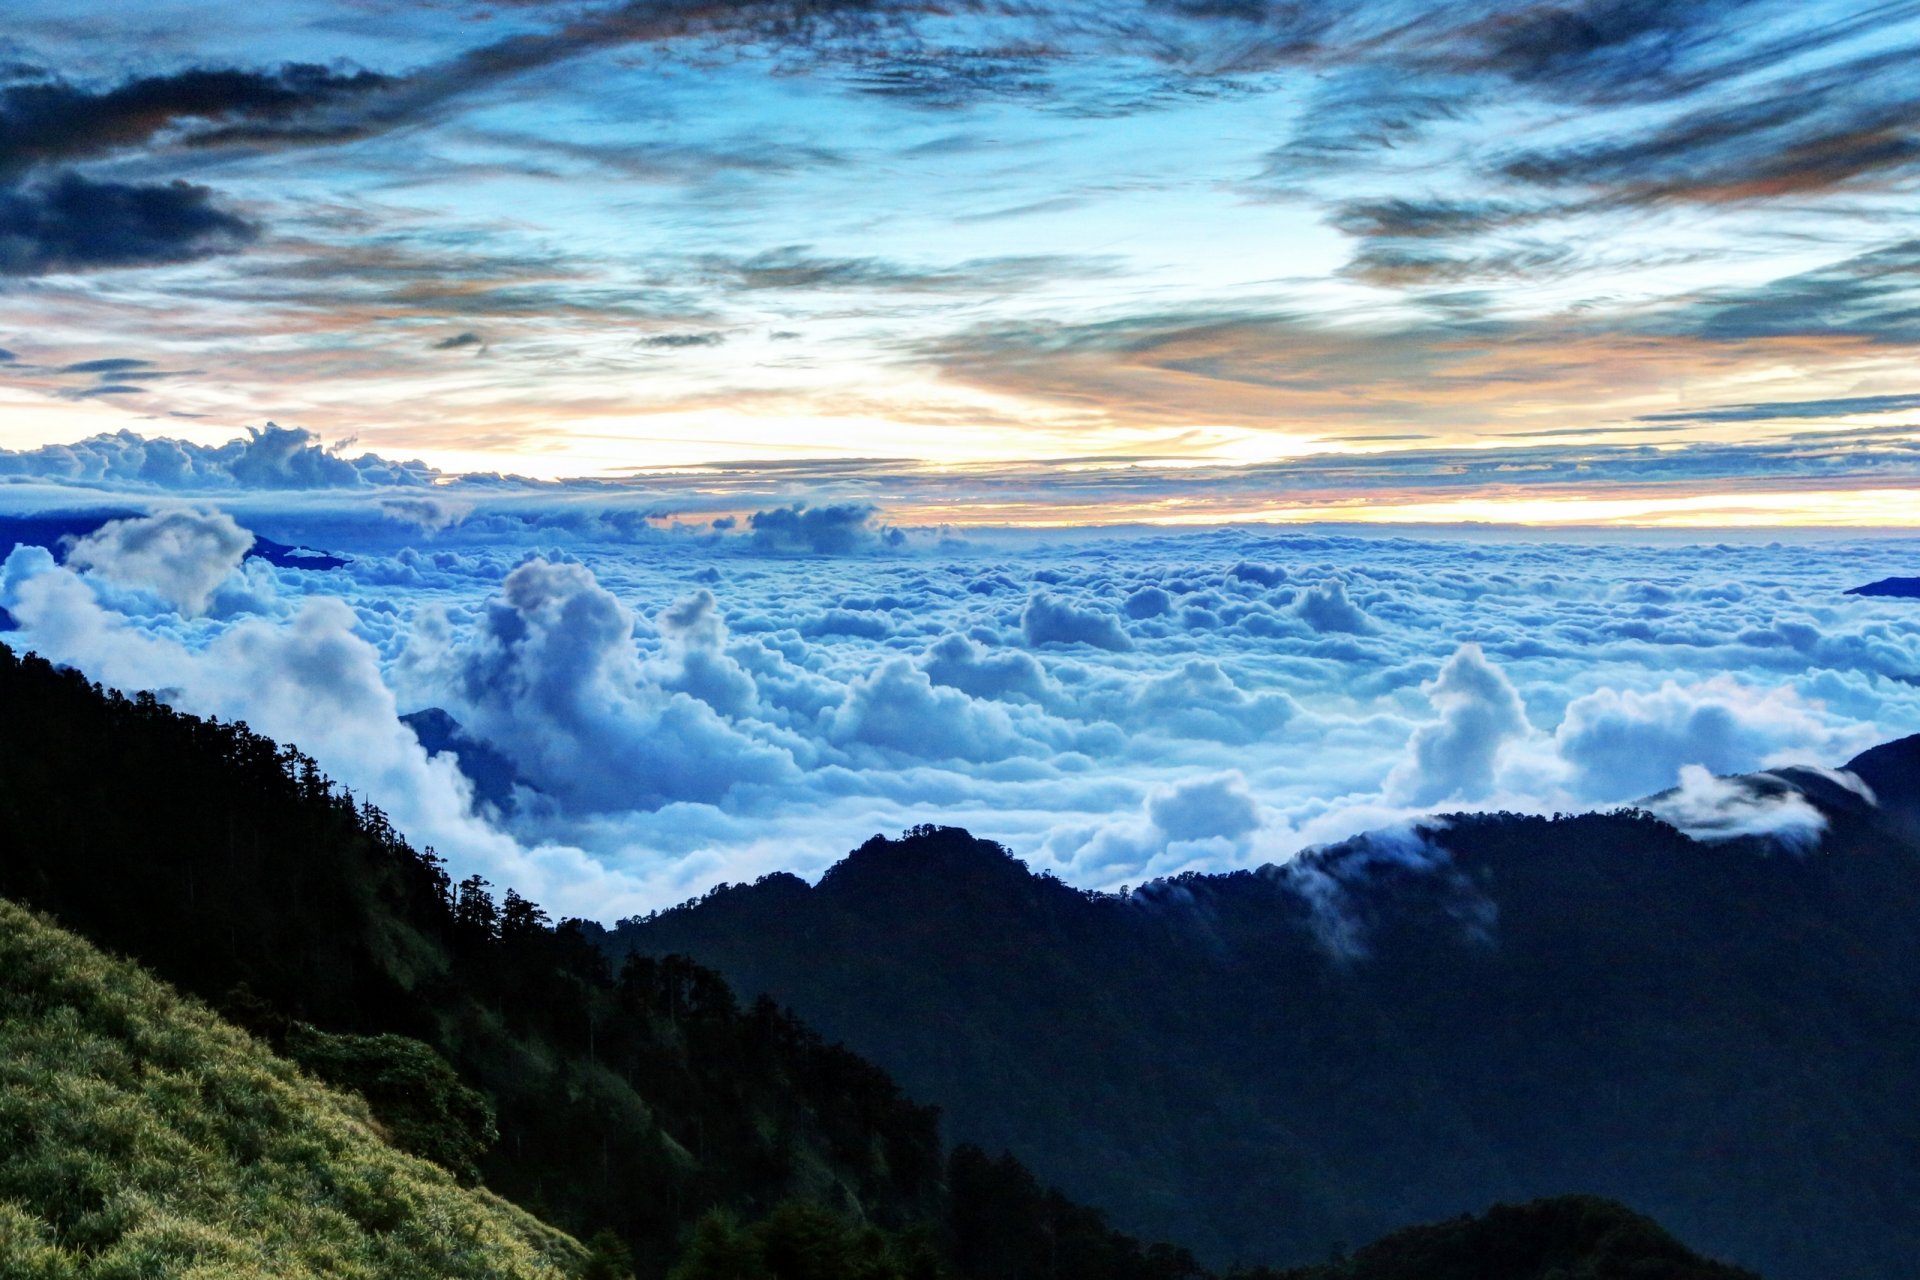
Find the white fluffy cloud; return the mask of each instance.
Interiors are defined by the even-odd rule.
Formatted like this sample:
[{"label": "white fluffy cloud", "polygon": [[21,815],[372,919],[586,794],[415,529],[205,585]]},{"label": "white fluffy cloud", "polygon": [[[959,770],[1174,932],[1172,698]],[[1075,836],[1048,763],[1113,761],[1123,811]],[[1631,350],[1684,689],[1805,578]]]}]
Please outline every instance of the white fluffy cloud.
[{"label": "white fluffy cloud", "polygon": [[67,562],[121,586],[149,591],[176,611],[189,616],[204,612],[213,594],[239,566],[255,539],[229,516],[219,512],[175,509],[148,516],[109,521],[77,541],[67,553]]},{"label": "white fluffy cloud", "polygon": [[1739,773],[1791,758],[1820,762],[1824,755],[1844,750],[1840,735],[1790,689],[1756,689],[1725,676],[1686,686],[1670,680],[1651,692],[1601,689],[1570,702],[1554,736],[1559,755],[1571,766],[1571,785],[1576,794],[1598,801],[1633,799],[1674,785],[1685,766],[1701,766],[1710,774]]},{"label": "white fluffy cloud", "polygon": [[337,599],[312,599],[285,623],[253,619],[223,630],[201,649],[144,629],[100,603],[86,581],[36,549],[18,549],[5,564],[6,603],[36,650],[119,688],[156,690],[187,712],[244,720],[261,733],[300,746],[355,795],[375,801],[414,842],[435,847],[460,869],[481,871],[501,883],[516,885],[560,909],[599,913],[616,903],[638,904],[650,898],[640,880],[623,876],[577,848],[527,847],[473,815],[470,788],[449,757],[430,758],[402,722],[376,650],[355,632],[355,613]]},{"label": "white fluffy cloud", "polygon": [[461,641],[439,624],[416,631],[408,663],[415,687],[442,691],[449,710],[470,732],[507,754],[525,777],[561,803],[588,811],[651,808],[677,801],[718,802],[743,785],[779,782],[796,768],[790,753],[736,730],[716,707],[687,691],[688,685],[732,705],[745,694],[726,685],[728,670],[715,650],[721,633],[708,598],[697,597],[664,615],[681,661],[677,689],[647,672],[635,639],[635,615],[582,565],[533,559],[513,570],[483,607],[476,627]]},{"label": "white fluffy cloud", "polygon": [[1099,607],[1081,607],[1046,592],[1039,592],[1030,597],[1020,617],[1021,629],[1027,643],[1034,646],[1057,644],[1081,644],[1104,650],[1123,651],[1133,647],[1130,637],[1113,614]]},{"label": "white fluffy cloud", "polygon": [[1506,745],[1524,736],[1529,728],[1524,706],[1508,677],[1489,662],[1477,644],[1462,645],[1441,667],[1437,677],[1421,686],[1440,718],[1417,728],[1409,744],[1408,757],[1389,780],[1388,793],[1413,805],[1428,805],[1447,800],[1478,800],[1494,788],[1499,755]]},{"label": "white fluffy cloud", "polygon": [[1651,811],[1678,829],[1702,840],[1718,840],[1746,836],[1767,836],[1791,847],[1803,848],[1815,842],[1826,827],[1826,819],[1799,790],[1768,778],[1721,778],[1699,764],[1687,764],[1680,768],[1677,786],[1648,803]]}]

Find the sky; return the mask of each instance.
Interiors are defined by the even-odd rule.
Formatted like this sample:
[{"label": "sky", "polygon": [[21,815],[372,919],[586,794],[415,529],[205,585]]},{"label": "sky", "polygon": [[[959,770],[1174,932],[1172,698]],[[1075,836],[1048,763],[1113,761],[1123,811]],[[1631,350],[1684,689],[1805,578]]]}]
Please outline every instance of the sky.
[{"label": "sky", "polygon": [[866,498],[919,523],[1043,525],[1329,520],[1713,526],[1915,524],[1920,133],[1913,66],[1920,4],[1678,0],[1285,3],[1221,0],[943,4],[864,0],[795,3],[152,0],[139,6],[12,0],[0,25],[0,444],[20,454],[128,431],[215,448],[271,424],[439,473],[621,482],[707,493],[715,516],[742,487]]}]

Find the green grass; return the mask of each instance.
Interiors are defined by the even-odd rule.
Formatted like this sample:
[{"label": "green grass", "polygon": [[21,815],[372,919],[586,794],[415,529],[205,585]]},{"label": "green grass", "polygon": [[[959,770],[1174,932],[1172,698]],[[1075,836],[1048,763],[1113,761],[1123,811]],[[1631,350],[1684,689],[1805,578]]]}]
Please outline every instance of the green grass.
[{"label": "green grass", "polygon": [[11,903],[0,899],[0,1276],[13,1280],[239,1280],[253,1278],[562,1280],[579,1273],[587,1257],[578,1243],[484,1190],[462,1188],[446,1170],[389,1146],[360,1096],[331,1090],[197,1003],[180,996],[130,963],[116,960]]}]

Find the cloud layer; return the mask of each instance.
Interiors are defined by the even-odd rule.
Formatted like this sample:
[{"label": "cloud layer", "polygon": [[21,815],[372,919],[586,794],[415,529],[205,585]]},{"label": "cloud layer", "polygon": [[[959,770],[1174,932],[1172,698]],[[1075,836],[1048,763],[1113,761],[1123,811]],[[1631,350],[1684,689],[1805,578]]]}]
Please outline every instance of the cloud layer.
[{"label": "cloud layer", "polygon": [[[1703,838],[1763,830],[1803,844],[1818,828],[1791,789],[1754,792],[1713,776],[1798,763],[1834,764],[1868,744],[1920,728],[1920,623],[1911,602],[1845,596],[1845,586],[1904,567],[1920,546],[1897,538],[1718,543],[1587,534],[1572,542],[1480,534],[1436,538],[1242,531],[877,536],[866,512],[827,523],[867,532],[817,550],[707,523],[627,520],[569,498],[539,515],[482,508],[453,523],[397,520],[369,497],[327,489],[300,503],[265,493],[251,510],[173,509],[111,521],[77,540],[13,550],[0,579],[13,642],[199,712],[235,716],[298,744],[459,863],[595,916],[636,909],[778,868],[818,870],[868,834],[933,820],[971,826],[1074,882],[1105,888],[1182,870],[1260,865],[1314,845],[1460,808],[1570,809],[1644,801]],[[489,786],[519,785],[506,805],[476,797],[452,750],[429,757],[400,715],[438,707],[488,751]],[[335,551],[346,563],[325,571],[240,560],[251,534]]]}]

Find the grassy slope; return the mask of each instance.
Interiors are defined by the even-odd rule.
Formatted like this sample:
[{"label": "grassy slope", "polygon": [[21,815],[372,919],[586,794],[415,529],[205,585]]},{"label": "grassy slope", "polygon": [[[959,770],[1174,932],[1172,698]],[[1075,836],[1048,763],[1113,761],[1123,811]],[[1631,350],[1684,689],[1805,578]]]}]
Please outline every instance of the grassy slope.
[{"label": "grassy slope", "polygon": [[475,1277],[534,1280],[572,1276],[585,1257],[575,1242],[485,1191],[462,1189],[446,1171],[387,1146],[360,1098],[321,1086],[244,1033],[142,972],[0,899],[0,1127],[0,1275],[11,1277],[367,1277]]}]

